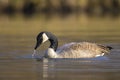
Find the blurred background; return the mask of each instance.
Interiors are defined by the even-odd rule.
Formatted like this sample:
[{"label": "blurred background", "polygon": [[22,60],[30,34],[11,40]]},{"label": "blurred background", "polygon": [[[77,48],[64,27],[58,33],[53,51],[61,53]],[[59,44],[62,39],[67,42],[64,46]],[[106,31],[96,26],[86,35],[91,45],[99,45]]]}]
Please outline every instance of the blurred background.
[{"label": "blurred background", "polygon": [[[119,36],[120,34],[120,27],[119,29],[120,23],[120,0],[0,0],[0,36],[1,38],[6,36],[11,38],[12,37],[20,37],[24,36],[29,37],[27,36],[32,36],[32,37],[42,31],[47,31],[55,33],[58,36],[64,37],[66,36],[72,39],[68,39],[69,40],[74,41],[73,39],[78,40],[76,39],[83,40],[90,40],[104,42],[102,41],[113,42],[119,42],[120,40]],[[73,35],[76,38],[72,38]]]},{"label": "blurred background", "polygon": [[[54,80],[58,79],[59,80],[65,80],[69,78],[69,80],[74,80],[74,79],[78,80],[82,79],[83,80],[119,80],[120,78],[120,42],[120,0],[0,0],[0,79],[3,80],[22,80],[20,79],[25,80],[27,79],[32,80],[47,80],[49,79]],[[80,41],[87,41],[104,44],[110,46],[114,48],[111,52],[112,54],[108,55],[106,59],[104,57],[100,60],[89,60],[67,61],[50,61],[48,65],[46,67],[46,63],[37,62],[31,59],[31,57],[36,41],[36,37],[40,31],[47,31],[51,32],[57,36],[59,41],[59,46],[69,42]],[[39,48],[40,55],[43,55],[42,51],[46,49],[49,45],[50,44],[46,43]]]}]

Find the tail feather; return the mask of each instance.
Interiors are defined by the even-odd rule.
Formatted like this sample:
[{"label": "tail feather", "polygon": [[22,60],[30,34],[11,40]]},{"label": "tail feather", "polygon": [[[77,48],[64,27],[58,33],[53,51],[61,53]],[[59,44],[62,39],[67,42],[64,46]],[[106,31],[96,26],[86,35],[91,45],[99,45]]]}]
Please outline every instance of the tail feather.
[{"label": "tail feather", "polygon": [[107,46],[99,45],[99,47],[103,50],[100,50],[104,53],[109,53],[110,50],[113,49],[111,46]]},{"label": "tail feather", "polygon": [[110,50],[114,48],[110,46],[105,46]]}]

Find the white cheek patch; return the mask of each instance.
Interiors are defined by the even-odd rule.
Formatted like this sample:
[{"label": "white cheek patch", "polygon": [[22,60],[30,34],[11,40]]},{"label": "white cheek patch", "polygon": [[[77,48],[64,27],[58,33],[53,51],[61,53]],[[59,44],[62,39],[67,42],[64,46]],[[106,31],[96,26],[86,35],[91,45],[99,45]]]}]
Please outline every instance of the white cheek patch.
[{"label": "white cheek patch", "polygon": [[42,43],[46,42],[49,38],[48,37],[44,32],[42,36],[43,38],[43,39]]}]

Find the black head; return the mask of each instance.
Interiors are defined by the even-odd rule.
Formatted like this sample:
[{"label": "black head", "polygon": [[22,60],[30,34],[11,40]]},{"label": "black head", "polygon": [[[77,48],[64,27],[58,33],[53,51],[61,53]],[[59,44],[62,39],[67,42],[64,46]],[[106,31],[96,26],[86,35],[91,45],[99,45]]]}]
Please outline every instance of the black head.
[{"label": "black head", "polygon": [[35,48],[34,47],[35,50],[43,43],[48,40],[48,38],[46,34],[46,32],[41,32],[41,34],[40,32],[36,38],[37,42]]},{"label": "black head", "polygon": [[36,50],[40,45],[48,40],[49,40],[51,44],[50,47],[51,49],[52,47],[55,51],[57,49],[58,43],[57,39],[52,33],[44,31],[44,32],[39,33],[36,39],[37,39],[37,41],[36,45],[34,49]]}]

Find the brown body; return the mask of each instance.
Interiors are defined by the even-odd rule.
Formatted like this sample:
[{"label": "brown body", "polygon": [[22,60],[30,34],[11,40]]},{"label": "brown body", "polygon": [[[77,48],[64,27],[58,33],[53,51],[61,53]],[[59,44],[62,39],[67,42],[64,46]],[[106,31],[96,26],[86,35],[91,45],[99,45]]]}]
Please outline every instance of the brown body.
[{"label": "brown body", "polygon": [[74,42],[72,43],[66,44],[59,48],[56,52],[56,53],[58,56],[56,57],[61,58],[90,58],[94,57],[103,56],[105,54],[109,53],[110,49],[110,47],[105,46],[93,43],[86,42],[82,42],[78,43]]}]

